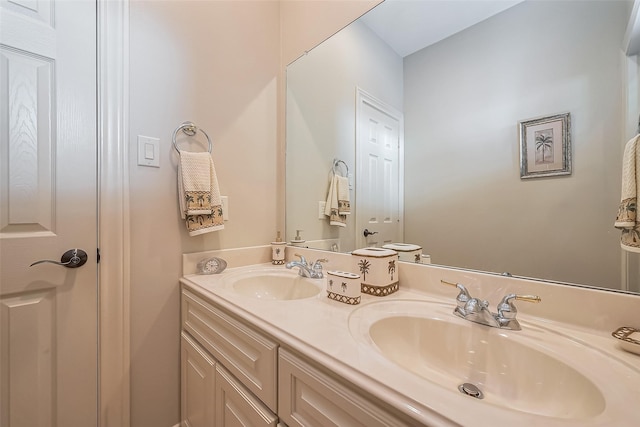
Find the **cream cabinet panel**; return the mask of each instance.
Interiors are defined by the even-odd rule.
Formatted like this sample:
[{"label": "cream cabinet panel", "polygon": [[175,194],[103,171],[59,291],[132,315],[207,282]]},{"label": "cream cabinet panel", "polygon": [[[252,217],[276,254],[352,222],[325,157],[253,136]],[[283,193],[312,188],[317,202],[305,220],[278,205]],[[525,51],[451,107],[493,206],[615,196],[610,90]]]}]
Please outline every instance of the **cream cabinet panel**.
[{"label": "cream cabinet panel", "polygon": [[216,365],[216,427],[255,427],[268,426],[275,427],[278,420],[277,416],[267,407],[254,396],[224,368],[220,365]]},{"label": "cream cabinet panel", "polygon": [[278,416],[290,427],[327,427],[331,426],[342,427],[360,426],[364,427],[391,426],[395,427],[411,425],[381,409],[379,405],[366,399],[286,350],[280,348],[279,365],[279,399]]},{"label": "cream cabinet panel", "polygon": [[181,346],[181,407],[182,427],[214,427],[215,395],[215,361],[186,333],[182,331]]},{"label": "cream cabinet panel", "polygon": [[212,305],[191,291],[183,289],[182,308],[182,322],[184,330],[188,331],[210,354],[236,377],[274,412],[277,408],[277,344],[262,334]]}]

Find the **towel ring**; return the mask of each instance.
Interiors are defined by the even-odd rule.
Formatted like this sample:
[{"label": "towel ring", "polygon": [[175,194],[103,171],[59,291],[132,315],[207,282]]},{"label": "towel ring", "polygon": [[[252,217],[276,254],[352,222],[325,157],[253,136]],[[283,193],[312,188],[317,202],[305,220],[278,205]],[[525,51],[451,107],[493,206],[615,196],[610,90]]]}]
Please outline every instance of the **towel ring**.
[{"label": "towel ring", "polygon": [[334,159],[333,166],[333,173],[336,174],[337,172],[337,167],[340,163],[343,164],[346,170],[346,174],[343,176],[348,177],[349,173],[349,169],[347,164],[343,161],[338,159]]},{"label": "towel ring", "polygon": [[178,132],[181,130],[185,134],[189,136],[195,136],[198,130],[204,134],[207,139],[208,143],[208,152],[211,153],[213,145],[211,140],[207,133],[202,129],[197,127],[194,123],[189,121],[185,121],[179,126],[174,130],[172,137],[173,145],[179,155],[180,151],[177,145],[176,137]]}]

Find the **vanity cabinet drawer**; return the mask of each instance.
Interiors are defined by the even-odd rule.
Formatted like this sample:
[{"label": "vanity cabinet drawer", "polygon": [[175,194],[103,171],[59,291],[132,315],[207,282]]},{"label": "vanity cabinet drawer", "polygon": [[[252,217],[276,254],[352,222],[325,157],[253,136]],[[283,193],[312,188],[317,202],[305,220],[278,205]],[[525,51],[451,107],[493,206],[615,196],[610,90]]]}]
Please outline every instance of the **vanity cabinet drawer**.
[{"label": "vanity cabinet drawer", "polygon": [[216,426],[220,427],[237,426],[245,426],[258,427],[263,426],[276,427],[279,418],[267,407],[254,396],[225,369],[220,365],[216,365]]},{"label": "vanity cabinet drawer", "polygon": [[354,426],[369,427],[385,426],[390,427],[408,426],[413,425],[389,413],[380,408],[380,404],[369,400],[340,383],[315,367],[309,364],[288,351],[281,348],[279,352],[279,392],[278,415],[289,427],[325,427],[329,426],[350,427]]},{"label": "vanity cabinet drawer", "polygon": [[275,413],[277,406],[277,344],[262,334],[219,309],[213,306],[188,289],[182,289],[182,328],[187,331],[218,361],[223,365]]},{"label": "vanity cabinet drawer", "polygon": [[182,331],[181,338],[181,407],[182,427],[214,427],[215,389],[215,361],[186,333]]}]

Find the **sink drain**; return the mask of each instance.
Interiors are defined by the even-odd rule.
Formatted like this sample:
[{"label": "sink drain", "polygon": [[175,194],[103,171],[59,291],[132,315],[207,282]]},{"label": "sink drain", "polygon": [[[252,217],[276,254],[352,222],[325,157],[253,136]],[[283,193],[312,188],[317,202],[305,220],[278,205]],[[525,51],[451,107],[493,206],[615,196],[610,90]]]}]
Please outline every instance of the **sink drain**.
[{"label": "sink drain", "polygon": [[484,396],[482,392],[478,387],[473,384],[469,383],[463,383],[458,386],[459,391],[465,394],[478,399],[483,399]]}]

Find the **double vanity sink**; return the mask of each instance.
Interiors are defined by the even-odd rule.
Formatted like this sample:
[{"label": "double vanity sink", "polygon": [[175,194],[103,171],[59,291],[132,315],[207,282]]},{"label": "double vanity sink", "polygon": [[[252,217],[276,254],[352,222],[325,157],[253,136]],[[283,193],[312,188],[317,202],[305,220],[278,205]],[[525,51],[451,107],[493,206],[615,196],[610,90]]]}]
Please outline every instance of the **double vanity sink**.
[{"label": "double vanity sink", "polygon": [[362,303],[355,307],[327,299],[323,279],[306,278],[281,266],[258,265],[231,269],[213,276],[186,275],[182,286],[191,289],[272,337],[283,346],[296,352],[335,375],[422,425],[470,425],[511,424],[539,426],[640,426],[640,413],[636,408],[640,398],[640,356],[625,354],[602,336],[586,329],[544,319],[519,316],[522,330],[514,331],[480,325],[453,315],[455,298],[401,287],[399,292],[383,298],[363,295]]}]

